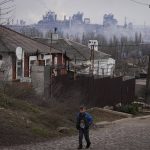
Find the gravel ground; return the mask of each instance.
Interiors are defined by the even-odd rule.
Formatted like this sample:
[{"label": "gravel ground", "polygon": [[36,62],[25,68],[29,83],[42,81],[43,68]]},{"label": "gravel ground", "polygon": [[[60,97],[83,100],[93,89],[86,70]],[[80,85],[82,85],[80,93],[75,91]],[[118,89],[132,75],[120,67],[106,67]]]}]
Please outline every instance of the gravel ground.
[{"label": "gravel ground", "polygon": [[[150,150],[150,116],[147,117],[131,118],[130,118],[117,121],[103,128],[98,129],[94,130],[91,131],[91,138],[92,144],[90,149],[99,150]],[[78,143],[78,137],[76,136],[71,136],[73,137],[68,137],[56,140],[43,143],[39,143],[32,145],[23,145],[14,147],[4,148],[0,148],[2,150],[73,150],[77,149]],[[84,144],[85,146],[85,141]]]}]

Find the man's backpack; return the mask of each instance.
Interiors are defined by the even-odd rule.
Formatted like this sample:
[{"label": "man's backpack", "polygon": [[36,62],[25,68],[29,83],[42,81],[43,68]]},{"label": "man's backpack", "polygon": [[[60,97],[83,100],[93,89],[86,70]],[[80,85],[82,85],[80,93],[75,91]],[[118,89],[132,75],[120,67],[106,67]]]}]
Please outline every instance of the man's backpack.
[{"label": "man's backpack", "polygon": [[92,125],[93,121],[93,117],[88,113],[86,111],[85,116],[86,118],[89,125],[89,126]]}]

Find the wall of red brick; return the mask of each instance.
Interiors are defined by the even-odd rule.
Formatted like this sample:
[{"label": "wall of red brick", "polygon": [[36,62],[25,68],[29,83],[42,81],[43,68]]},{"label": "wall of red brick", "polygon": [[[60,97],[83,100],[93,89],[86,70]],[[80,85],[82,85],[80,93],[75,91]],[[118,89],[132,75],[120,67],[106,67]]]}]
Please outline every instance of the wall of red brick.
[{"label": "wall of red brick", "polygon": [[29,77],[29,55],[25,53],[24,60],[24,77]]},{"label": "wall of red brick", "polygon": [[16,58],[15,54],[13,55],[12,56],[12,80],[16,80]]},{"label": "wall of red brick", "polygon": [[66,75],[67,73],[66,62],[66,58],[64,58],[64,55],[62,59],[62,54],[57,54],[57,59],[58,67],[60,64],[61,68],[59,71],[59,75]]},{"label": "wall of red brick", "polygon": [[[58,65],[62,65],[63,64],[61,63],[65,64],[65,59],[63,58],[62,57],[62,54],[58,54],[57,57],[57,59]],[[63,59],[63,63],[62,60],[62,59]]]}]

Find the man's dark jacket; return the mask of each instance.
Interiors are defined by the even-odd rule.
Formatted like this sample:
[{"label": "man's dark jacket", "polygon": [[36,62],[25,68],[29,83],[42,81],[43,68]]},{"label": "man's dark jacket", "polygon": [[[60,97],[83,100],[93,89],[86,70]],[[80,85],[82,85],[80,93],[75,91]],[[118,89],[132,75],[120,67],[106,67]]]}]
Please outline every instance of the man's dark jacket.
[{"label": "man's dark jacket", "polygon": [[92,124],[93,120],[92,116],[88,113],[86,112],[82,113],[79,113],[77,116],[77,118],[76,127],[79,131],[80,127],[81,120],[83,120],[85,125],[85,129],[89,129],[89,126]]}]

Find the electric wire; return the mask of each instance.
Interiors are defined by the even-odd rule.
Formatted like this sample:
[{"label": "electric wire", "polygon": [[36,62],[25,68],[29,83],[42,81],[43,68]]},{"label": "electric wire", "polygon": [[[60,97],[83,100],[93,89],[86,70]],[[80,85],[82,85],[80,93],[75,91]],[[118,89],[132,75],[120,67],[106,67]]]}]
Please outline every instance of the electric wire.
[{"label": "electric wire", "polygon": [[16,5],[11,5],[13,6],[2,8],[0,9],[1,11],[6,10],[8,10],[16,7]]},{"label": "electric wire", "polygon": [[14,2],[14,0],[5,0],[1,2],[0,1],[0,5],[2,5],[6,4],[10,2]]},{"label": "electric wire", "polygon": [[142,1],[133,0],[129,0],[137,4],[144,5],[145,6],[149,6],[150,7],[150,3],[148,4],[149,3],[140,2]]}]

